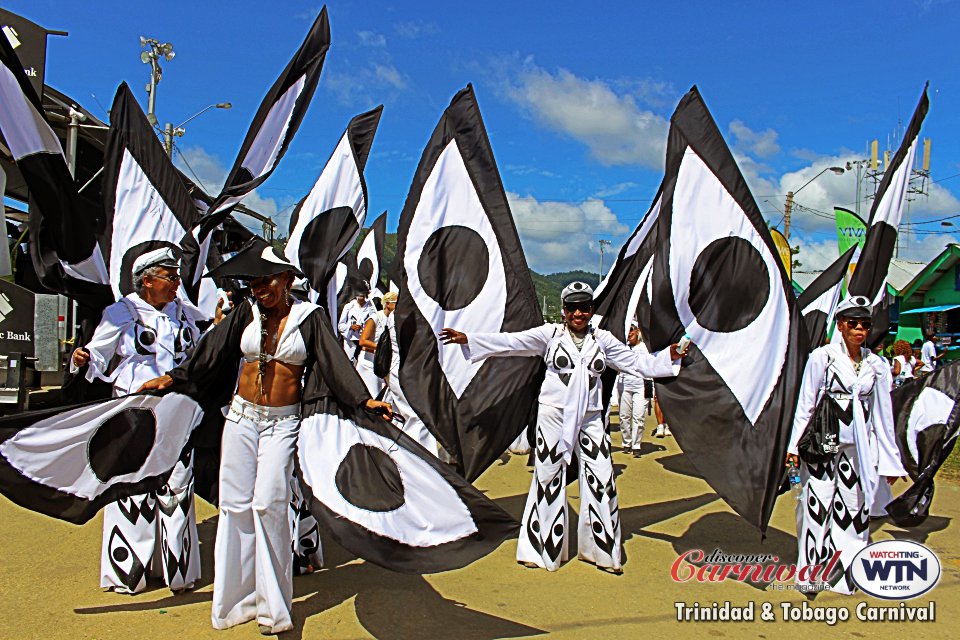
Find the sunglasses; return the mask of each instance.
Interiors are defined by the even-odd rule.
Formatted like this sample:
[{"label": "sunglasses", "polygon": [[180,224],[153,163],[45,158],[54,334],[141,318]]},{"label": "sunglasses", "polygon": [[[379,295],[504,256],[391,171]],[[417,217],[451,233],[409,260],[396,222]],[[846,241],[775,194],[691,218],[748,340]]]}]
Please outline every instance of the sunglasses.
[{"label": "sunglasses", "polygon": [[158,275],[154,275],[151,277],[164,280],[176,284],[181,282],[181,278],[180,275],[166,276]]},{"label": "sunglasses", "polygon": [[866,330],[870,330],[872,327],[872,321],[863,319],[843,319],[849,328],[856,328],[861,327]]},{"label": "sunglasses", "polygon": [[564,310],[572,313],[576,311],[580,311],[584,313],[589,313],[593,311],[594,307],[593,302],[588,301],[586,302],[571,302],[563,304]]}]

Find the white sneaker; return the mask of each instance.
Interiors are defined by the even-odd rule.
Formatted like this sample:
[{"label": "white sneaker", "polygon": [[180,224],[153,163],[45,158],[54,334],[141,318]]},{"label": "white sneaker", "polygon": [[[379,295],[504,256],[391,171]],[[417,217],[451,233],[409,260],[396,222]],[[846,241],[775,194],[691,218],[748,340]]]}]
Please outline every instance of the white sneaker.
[{"label": "white sneaker", "polygon": [[664,434],[664,431],[665,425],[661,424],[658,424],[654,432],[654,436],[658,438],[662,438]]},{"label": "white sneaker", "polygon": [[670,430],[668,425],[664,425],[663,431],[662,432],[662,436],[672,436],[672,434]]}]

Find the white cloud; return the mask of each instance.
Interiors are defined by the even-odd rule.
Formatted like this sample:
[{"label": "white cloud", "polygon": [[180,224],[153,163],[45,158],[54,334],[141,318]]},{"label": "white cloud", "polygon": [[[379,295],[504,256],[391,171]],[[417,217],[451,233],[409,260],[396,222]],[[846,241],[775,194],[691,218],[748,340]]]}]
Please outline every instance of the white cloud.
[{"label": "white cloud", "polygon": [[394,25],[394,30],[398,36],[407,39],[415,39],[421,36],[433,35],[439,32],[439,28],[434,23],[427,23],[417,20],[398,23]]},{"label": "white cloud", "polygon": [[402,90],[407,87],[407,81],[405,76],[393,66],[388,64],[374,64],[374,74],[376,78],[397,89]]},{"label": "white cloud", "polygon": [[774,156],[780,152],[780,147],[777,141],[778,137],[777,132],[769,128],[761,132],[754,131],[740,120],[735,120],[730,123],[729,131],[735,139],[732,146],[737,147],[752,155],[764,158]]},{"label": "white cloud", "polygon": [[[577,269],[596,271],[599,267],[599,248],[598,239],[624,235],[630,230],[618,221],[616,216],[600,199],[591,199],[579,205],[554,201],[539,201],[531,196],[523,196],[508,192],[507,196],[529,266],[537,272],[546,274]],[[613,259],[614,252],[609,249],[604,252],[605,261]]]},{"label": "white cloud", "polygon": [[387,43],[385,36],[372,31],[365,30],[356,32],[359,41],[362,46],[375,47],[385,47]]},{"label": "white cloud", "polygon": [[[211,197],[217,197],[226,179],[229,170],[216,155],[211,154],[201,147],[188,147],[180,150],[173,162],[186,176],[195,182]],[[261,214],[273,218],[278,225],[278,233],[285,235],[287,222],[291,211],[285,211],[278,217],[279,206],[273,198],[263,197],[255,190],[242,201],[244,205]],[[239,215],[236,219],[257,232],[261,230],[248,216]]]},{"label": "white cloud", "polygon": [[662,116],[640,107],[634,94],[626,92],[617,92],[610,83],[597,79],[591,80],[579,77],[564,69],[551,73],[536,66],[528,60],[514,82],[506,86],[506,95],[528,113],[532,119],[549,129],[560,132],[586,145],[594,159],[605,165],[639,164],[654,169],[663,169],[668,121]]},{"label": "white cloud", "polygon": [[609,198],[623,193],[638,186],[636,182],[626,181],[628,182],[623,182],[607,187],[601,187],[594,193],[594,197],[599,198]]}]

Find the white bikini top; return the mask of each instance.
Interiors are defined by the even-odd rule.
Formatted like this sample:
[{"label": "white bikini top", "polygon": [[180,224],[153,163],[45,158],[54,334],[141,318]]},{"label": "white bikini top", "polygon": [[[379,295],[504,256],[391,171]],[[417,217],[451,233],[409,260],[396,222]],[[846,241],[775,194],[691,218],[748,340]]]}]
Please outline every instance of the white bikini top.
[{"label": "white bikini top", "polygon": [[[267,354],[267,361],[275,360],[291,365],[300,366],[306,363],[308,353],[299,326],[302,320],[318,306],[295,300],[283,329],[279,337],[275,354]],[[244,362],[257,362],[260,356],[261,324],[259,310],[254,306],[253,311],[253,321],[244,329],[241,339],[241,349],[244,355]]]}]

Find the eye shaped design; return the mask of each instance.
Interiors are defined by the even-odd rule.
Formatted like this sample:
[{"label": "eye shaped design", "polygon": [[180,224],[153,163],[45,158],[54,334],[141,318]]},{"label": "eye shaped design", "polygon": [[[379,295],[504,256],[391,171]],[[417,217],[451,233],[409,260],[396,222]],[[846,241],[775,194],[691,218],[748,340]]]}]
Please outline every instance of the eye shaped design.
[{"label": "eye shaped design", "polygon": [[156,334],[153,330],[138,324],[135,329],[135,341],[136,349],[139,354],[144,355],[155,353]]},{"label": "eye shaped design", "polygon": [[573,359],[564,347],[563,345],[558,343],[552,354],[551,361],[553,368],[562,371],[570,371],[574,368]]}]

